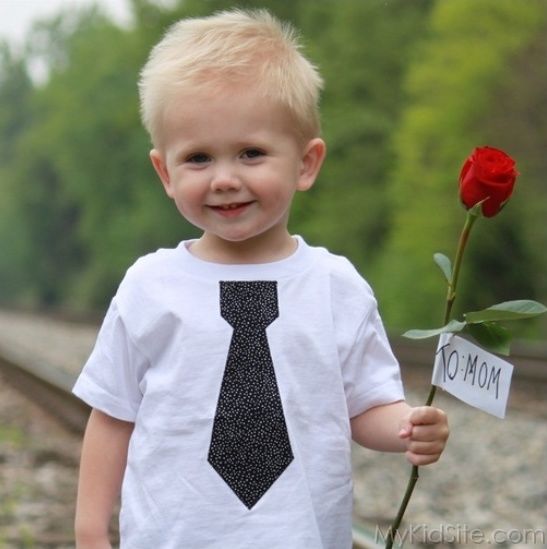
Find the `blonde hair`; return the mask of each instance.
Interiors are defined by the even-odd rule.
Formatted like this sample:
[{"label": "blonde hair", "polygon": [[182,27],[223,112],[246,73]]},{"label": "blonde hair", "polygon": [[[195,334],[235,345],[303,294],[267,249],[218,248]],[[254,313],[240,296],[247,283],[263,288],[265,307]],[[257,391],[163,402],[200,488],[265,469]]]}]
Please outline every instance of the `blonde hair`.
[{"label": "blonde hair", "polygon": [[248,11],[232,10],[220,12],[208,17],[183,19],[170,27],[160,42],[153,48],[147,62],[140,73],[139,90],[142,121],[155,145],[159,140],[162,118],[165,108],[177,93],[186,92],[200,93],[204,88],[224,89],[232,84],[249,82],[262,96],[277,102],[288,109],[294,120],[297,131],[301,137],[309,139],[318,136],[320,131],[318,105],[322,79],[314,65],[302,55],[296,32],[290,24],[282,23],[265,10]]}]

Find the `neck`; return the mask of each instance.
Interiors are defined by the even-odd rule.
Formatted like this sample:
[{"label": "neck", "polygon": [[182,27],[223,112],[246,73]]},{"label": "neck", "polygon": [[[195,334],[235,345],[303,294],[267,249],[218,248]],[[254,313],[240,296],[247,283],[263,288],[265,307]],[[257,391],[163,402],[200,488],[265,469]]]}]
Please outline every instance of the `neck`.
[{"label": "neck", "polygon": [[205,233],[201,238],[194,242],[190,250],[193,255],[203,260],[217,263],[228,264],[252,264],[267,263],[281,260],[286,258],[294,253],[297,247],[297,241],[288,233],[281,239],[279,238],[272,242],[268,242],[261,238],[246,240],[242,242],[232,242],[218,239]]}]

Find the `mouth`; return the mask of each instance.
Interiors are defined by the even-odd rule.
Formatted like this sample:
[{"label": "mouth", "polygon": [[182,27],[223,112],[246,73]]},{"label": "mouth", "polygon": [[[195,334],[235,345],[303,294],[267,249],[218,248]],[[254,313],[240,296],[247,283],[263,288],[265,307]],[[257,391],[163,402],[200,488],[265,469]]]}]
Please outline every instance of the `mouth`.
[{"label": "mouth", "polygon": [[208,207],[222,215],[226,217],[232,217],[238,215],[247,209],[253,202],[252,200],[247,202],[238,202],[230,203],[215,205],[211,205]]},{"label": "mouth", "polygon": [[216,206],[214,207],[223,210],[231,210],[236,209],[248,203],[231,203],[229,204],[224,204],[222,205]]}]

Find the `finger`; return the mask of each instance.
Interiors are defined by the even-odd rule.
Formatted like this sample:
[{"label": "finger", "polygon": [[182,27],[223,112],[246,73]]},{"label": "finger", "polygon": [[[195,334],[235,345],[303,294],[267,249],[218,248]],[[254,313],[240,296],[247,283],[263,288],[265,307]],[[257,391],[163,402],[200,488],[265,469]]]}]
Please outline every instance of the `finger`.
[{"label": "finger", "polygon": [[428,442],[420,442],[410,441],[407,446],[407,451],[412,453],[416,455],[430,455],[441,454],[444,449],[445,445],[442,441]]},{"label": "finger", "polygon": [[403,439],[408,438],[410,438],[413,434],[414,427],[412,423],[411,423],[407,421],[402,424],[402,425],[399,431],[398,436]]},{"label": "finger", "polygon": [[449,430],[447,425],[439,425],[434,427],[423,425],[415,425],[412,429],[411,436],[409,437],[412,441],[425,442],[431,442],[439,440],[445,442],[448,438]]},{"label": "finger", "polygon": [[437,423],[446,422],[446,414],[440,409],[428,406],[421,406],[413,409],[408,419],[414,425],[428,425]]},{"label": "finger", "polygon": [[407,450],[406,455],[407,460],[413,465],[420,466],[428,465],[436,462],[440,459],[440,454],[415,454]]}]

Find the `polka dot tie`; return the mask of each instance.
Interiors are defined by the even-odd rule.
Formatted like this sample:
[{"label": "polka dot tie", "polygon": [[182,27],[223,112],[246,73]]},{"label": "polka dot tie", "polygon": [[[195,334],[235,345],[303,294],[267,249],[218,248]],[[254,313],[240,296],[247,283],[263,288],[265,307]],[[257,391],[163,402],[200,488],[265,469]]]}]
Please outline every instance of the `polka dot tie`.
[{"label": "polka dot tie", "polygon": [[293,458],[281,401],[265,329],[279,316],[277,293],[277,283],[273,281],[221,281],[220,286],[220,302],[221,316],[233,327],[233,331],[216,411],[208,457],[208,461],[247,508],[251,509],[285,470]]}]

